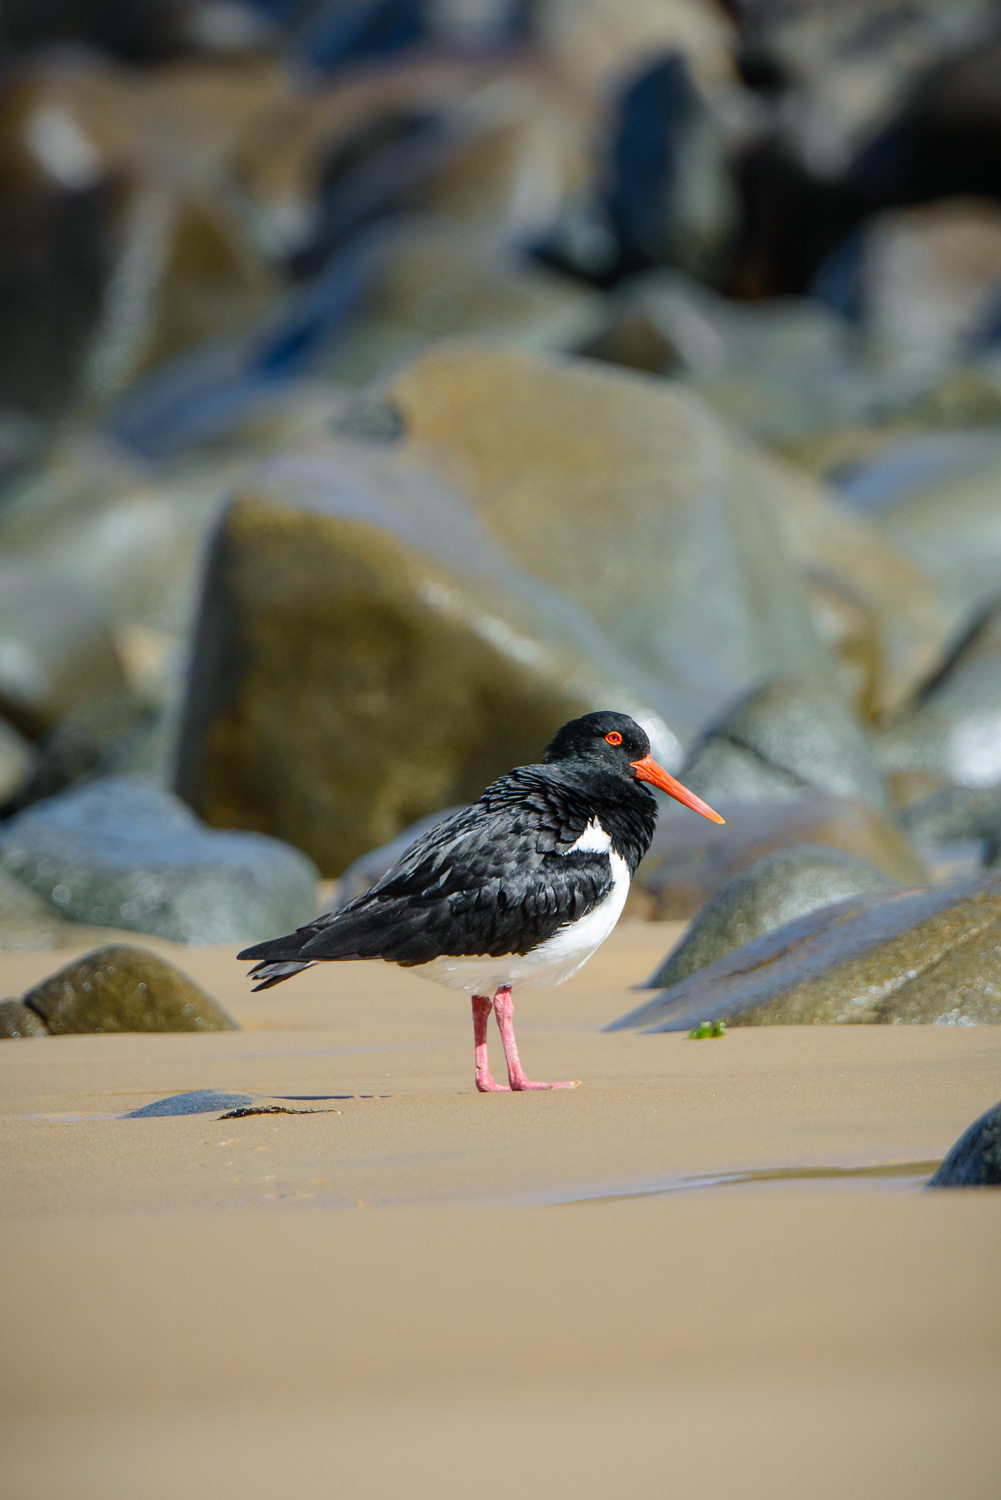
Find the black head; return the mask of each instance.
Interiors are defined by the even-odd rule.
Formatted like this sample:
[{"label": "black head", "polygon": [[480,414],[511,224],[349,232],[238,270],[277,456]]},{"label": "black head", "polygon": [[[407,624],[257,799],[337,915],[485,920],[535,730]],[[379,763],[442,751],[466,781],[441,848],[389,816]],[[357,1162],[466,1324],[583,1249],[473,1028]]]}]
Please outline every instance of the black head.
[{"label": "black head", "polygon": [[597,711],[570,721],[559,730],[545,751],[543,762],[582,761],[618,774],[625,780],[647,782],[658,787],[680,802],[713,821],[723,823],[723,819],[655,762],[652,757],[649,738],[643,729],[629,716],[615,711]]}]

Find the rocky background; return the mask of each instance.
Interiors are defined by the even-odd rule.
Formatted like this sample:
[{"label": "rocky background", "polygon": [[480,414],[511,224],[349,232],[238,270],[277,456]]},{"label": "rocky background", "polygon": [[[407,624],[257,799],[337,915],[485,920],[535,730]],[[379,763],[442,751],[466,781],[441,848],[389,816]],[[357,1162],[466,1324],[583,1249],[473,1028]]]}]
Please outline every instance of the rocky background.
[{"label": "rocky background", "polygon": [[0,1009],[3,1033],[227,1025],[227,1019],[121,940],[129,930],[191,944],[252,941],[295,926],[367,885],[407,839],[515,763],[534,759],[565,719],[598,706],[626,709],[648,727],[658,758],[728,818],[722,831],[669,806],[632,893],[633,916],[697,919],[626,1024],[681,1028],[707,1021],[1001,1021],[1001,5],[995,0],[151,0],[10,0],[0,28],[0,947],[95,946],[93,957]]}]

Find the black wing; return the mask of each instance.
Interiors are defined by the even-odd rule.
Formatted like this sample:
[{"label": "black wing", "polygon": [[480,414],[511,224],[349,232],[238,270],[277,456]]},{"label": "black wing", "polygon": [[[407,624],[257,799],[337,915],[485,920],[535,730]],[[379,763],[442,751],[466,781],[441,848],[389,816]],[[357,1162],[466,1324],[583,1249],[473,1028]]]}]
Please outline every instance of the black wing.
[{"label": "black wing", "polygon": [[522,768],[497,782],[474,804],[422,835],[368,892],[292,934],[245,950],[238,957],[257,960],[260,967],[277,962],[377,958],[413,966],[443,955],[505,955],[528,952],[565,925],[587,914],[610,890],[613,873],[606,853],[568,851],[589,823],[589,812],[578,792],[556,782],[548,768]]}]

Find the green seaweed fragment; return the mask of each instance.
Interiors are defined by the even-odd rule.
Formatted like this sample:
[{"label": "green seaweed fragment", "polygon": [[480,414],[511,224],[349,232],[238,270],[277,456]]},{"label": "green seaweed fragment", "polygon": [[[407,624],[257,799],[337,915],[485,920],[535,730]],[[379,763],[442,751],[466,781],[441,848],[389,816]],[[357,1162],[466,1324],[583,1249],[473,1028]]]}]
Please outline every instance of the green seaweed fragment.
[{"label": "green seaweed fragment", "polygon": [[689,1031],[688,1038],[694,1040],[722,1037],[726,1035],[726,1027],[725,1022],[719,1021],[715,1022],[703,1021]]}]

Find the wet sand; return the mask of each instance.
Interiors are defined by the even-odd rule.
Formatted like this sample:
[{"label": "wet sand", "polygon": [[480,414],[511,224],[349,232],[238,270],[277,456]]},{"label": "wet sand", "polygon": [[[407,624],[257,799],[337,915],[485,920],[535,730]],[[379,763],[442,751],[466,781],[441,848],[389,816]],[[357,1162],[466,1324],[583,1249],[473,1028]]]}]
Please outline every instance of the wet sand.
[{"label": "wet sand", "polygon": [[[212,1035],[62,1037],[0,1046],[3,1238],[9,1310],[2,1410],[4,1492],[19,1500],[160,1500],[161,1496],[267,1495],[306,1483],[334,1496],[576,1495],[790,1496],[985,1497],[1001,1495],[1001,1305],[996,1294],[1001,1193],[921,1193],[922,1180],[968,1122],[1001,1097],[1001,1028],[755,1028],[696,1043],[680,1036],[603,1035],[599,1028],[636,1003],[635,990],[681,929],[628,922],[566,988],[525,998],[516,1015],[528,1072],[584,1081],[570,1094],[477,1096],[471,1084],[471,1028],[461,998],[382,965],[332,966],[252,997],[229,949],[195,952],[153,943],[213,993],[247,1029]],[[207,1087],[255,1093],[303,1113],[120,1120],[117,1116],[171,1093]],[[68,955],[4,955],[3,994],[18,993]]]}]

